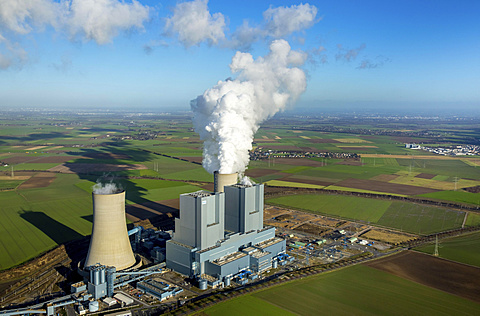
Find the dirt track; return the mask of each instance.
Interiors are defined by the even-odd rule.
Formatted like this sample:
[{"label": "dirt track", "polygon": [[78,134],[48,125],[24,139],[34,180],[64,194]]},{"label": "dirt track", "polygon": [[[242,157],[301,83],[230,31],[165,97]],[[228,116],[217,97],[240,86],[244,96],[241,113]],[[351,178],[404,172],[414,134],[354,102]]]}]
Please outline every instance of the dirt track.
[{"label": "dirt track", "polygon": [[470,266],[434,257],[430,255],[412,251],[407,251],[394,255],[364,264],[366,265],[418,283],[469,299],[480,303],[480,268]]}]

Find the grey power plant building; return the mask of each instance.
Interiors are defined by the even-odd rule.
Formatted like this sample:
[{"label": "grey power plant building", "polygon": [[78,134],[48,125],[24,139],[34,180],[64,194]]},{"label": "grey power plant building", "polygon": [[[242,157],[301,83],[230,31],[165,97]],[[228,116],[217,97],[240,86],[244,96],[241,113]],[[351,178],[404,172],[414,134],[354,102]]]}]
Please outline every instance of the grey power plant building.
[{"label": "grey power plant building", "polygon": [[246,271],[257,273],[276,266],[277,258],[286,251],[286,241],[275,236],[275,227],[263,228],[264,184],[245,185],[239,184],[228,185],[236,182],[236,176],[219,186],[216,178],[216,192],[199,191],[194,193],[180,195],[180,218],[175,219],[175,232],[173,238],[166,243],[166,267],[188,276],[201,279],[208,279],[211,285],[216,285],[223,281],[227,286],[231,279]]}]

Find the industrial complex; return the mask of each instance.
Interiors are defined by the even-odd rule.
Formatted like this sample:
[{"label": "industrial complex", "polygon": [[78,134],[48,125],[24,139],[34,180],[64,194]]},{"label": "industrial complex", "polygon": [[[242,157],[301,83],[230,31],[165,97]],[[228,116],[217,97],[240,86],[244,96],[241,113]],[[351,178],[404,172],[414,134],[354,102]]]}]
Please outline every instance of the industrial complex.
[{"label": "industrial complex", "polygon": [[[198,289],[230,286],[232,281],[243,284],[256,279],[263,272],[280,264],[284,264],[291,259],[286,253],[286,240],[275,236],[275,227],[263,227],[264,203],[264,184],[237,183],[238,174],[226,175],[215,173],[214,192],[200,191],[180,195],[180,217],[175,219],[175,232],[156,231],[138,226],[128,231],[125,218],[125,191],[97,192],[92,193],[93,205],[93,228],[87,255],[85,259],[78,263],[77,272],[84,279],[70,285],[71,294],[29,307],[1,312],[0,315],[19,315],[37,313],[54,314],[57,307],[74,304],[78,313],[95,312],[100,308],[99,301],[105,306],[112,306],[118,303],[122,306],[132,304],[134,300],[118,290],[128,284],[135,284],[138,292],[144,293],[162,301],[183,292],[183,288],[153,279],[153,275],[160,275],[166,271],[173,271],[186,277],[193,282]],[[149,259],[133,252],[140,249],[148,251]]]},{"label": "industrial complex", "polygon": [[180,273],[199,279],[200,288],[205,288],[205,283],[215,287],[222,282],[229,285],[232,278],[236,278],[243,282],[247,275],[254,279],[256,274],[273,267],[286,251],[286,241],[275,236],[275,227],[263,228],[264,184],[245,185],[236,183],[236,176],[226,175],[225,178],[231,179],[230,183],[223,179],[224,175],[216,173],[215,178],[216,193],[202,191],[180,195],[180,217],[175,222],[175,232],[173,238],[167,242],[166,251],[166,266]]}]

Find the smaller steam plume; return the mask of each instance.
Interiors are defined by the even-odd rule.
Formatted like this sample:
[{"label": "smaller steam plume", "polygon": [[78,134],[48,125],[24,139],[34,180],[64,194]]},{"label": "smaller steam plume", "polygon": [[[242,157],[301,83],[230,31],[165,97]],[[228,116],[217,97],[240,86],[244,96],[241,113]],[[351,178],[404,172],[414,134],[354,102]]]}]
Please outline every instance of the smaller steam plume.
[{"label": "smaller steam plume", "polygon": [[293,51],[286,40],[274,40],[270,46],[270,52],[264,57],[253,58],[251,54],[239,52],[235,54],[230,65],[232,73],[237,74],[236,78],[218,82],[215,86],[207,90],[191,102],[191,107],[194,114],[193,122],[195,130],[204,142],[203,149],[203,166],[210,174],[217,170],[222,174],[229,174],[236,173],[243,174],[249,162],[249,152],[252,148],[252,141],[261,123],[294,102],[306,88],[306,77],[304,71],[299,68],[306,61],[306,54],[298,51]]},{"label": "smaller steam plume", "polygon": [[253,186],[254,182],[247,176],[245,176],[241,179],[240,184],[247,186]]},{"label": "smaller steam plume", "polygon": [[93,191],[94,194],[105,195],[109,194],[113,194],[121,192],[122,190],[121,186],[117,186],[116,184],[112,182],[108,183],[101,183],[100,181],[96,181],[98,182],[92,187]]}]

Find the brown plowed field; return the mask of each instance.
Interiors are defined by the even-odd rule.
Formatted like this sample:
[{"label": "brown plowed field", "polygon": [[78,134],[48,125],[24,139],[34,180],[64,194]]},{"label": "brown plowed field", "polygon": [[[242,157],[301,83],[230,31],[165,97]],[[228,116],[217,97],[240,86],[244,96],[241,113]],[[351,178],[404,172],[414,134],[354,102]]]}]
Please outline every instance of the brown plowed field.
[{"label": "brown plowed field", "polygon": [[399,175],[389,174],[381,174],[371,178],[371,180],[373,180],[387,182],[394,180],[399,177]]},{"label": "brown plowed field", "polygon": [[366,265],[421,284],[475,301],[480,303],[480,268],[475,267],[462,264],[435,257],[429,255],[411,251],[407,251],[394,255],[364,264]]},{"label": "brown plowed field", "polygon": [[199,157],[198,156],[194,157],[182,157],[180,158],[190,161],[188,162],[193,162],[202,163],[203,159],[203,157]]},{"label": "brown plowed field", "polygon": [[324,163],[320,161],[313,160],[306,158],[275,158],[275,163],[290,165],[298,166],[315,167],[320,167],[324,165]]},{"label": "brown plowed field", "polygon": [[294,182],[306,184],[310,184],[324,186],[328,186],[334,184],[333,182],[328,182],[315,180],[305,179],[299,179],[294,177],[289,176],[278,180],[290,182]]},{"label": "brown plowed field", "polygon": [[146,169],[148,168],[141,164],[118,165],[108,164],[71,163],[70,163],[66,163],[68,164],[63,164],[49,169],[49,171],[64,173],[78,173],[101,172],[124,171],[127,170],[137,170]]},{"label": "brown plowed field", "polygon": [[425,179],[431,179],[435,177],[437,175],[425,173],[421,173],[419,174],[414,177]]},{"label": "brown plowed field", "polygon": [[440,191],[433,189],[416,186],[412,186],[385,182],[373,180],[352,179],[348,179],[336,184],[336,185],[344,187],[356,188],[358,189],[374,191],[390,193],[406,195],[413,195],[430,193]]},{"label": "brown plowed field", "polygon": [[56,178],[55,174],[47,173],[39,173],[29,179],[21,184],[18,188],[19,189],[28,189],[35,188],[48,187]]}]

